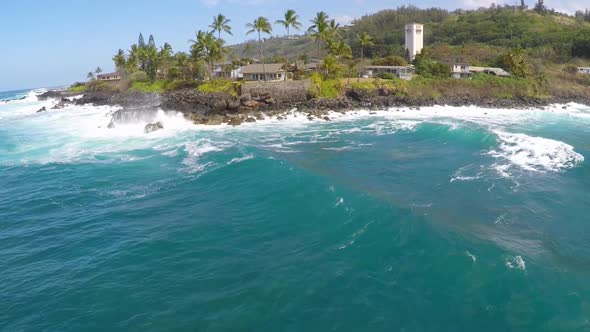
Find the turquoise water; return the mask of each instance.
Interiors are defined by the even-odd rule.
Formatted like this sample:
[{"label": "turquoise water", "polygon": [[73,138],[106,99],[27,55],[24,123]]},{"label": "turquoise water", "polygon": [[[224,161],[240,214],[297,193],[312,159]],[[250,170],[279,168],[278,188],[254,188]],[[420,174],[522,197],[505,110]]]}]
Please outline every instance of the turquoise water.
[{"label": "turquoise water", "polygon": [[333,122],[315,121],[294,114],[286,121],[269,120],[239,127],[194,127],[175,114],[158,114],[166,129],[146,136],[141,123],[130,123],[106,130],[113,108],[85,106],[35,113],[41,106],[51,106],[53,102],[38,102],[32,93],[26,99],[0,105],[0,331],[546,331],[589,331],[590,309],[590,108],[580,105],[525,111],[443,107],[333,116]]}]

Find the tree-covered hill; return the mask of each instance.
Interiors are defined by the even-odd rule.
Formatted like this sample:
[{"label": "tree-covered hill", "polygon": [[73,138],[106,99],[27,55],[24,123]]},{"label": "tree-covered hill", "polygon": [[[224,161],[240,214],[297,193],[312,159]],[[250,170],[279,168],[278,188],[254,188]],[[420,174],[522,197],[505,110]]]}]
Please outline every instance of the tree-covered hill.
[{"label": "tree-covered hill", "polygon": [[[370,57],[383,57],[391,55],[404,55],[404,28],[406,23],[417,22],[425,24],[425,45],[431,47],[442,44],[451,47],[470,47],[476,52],[474,45],[503,49],[518,47],[526,48],[529,53],[548,54],[557,62],[563,62],[572,57],[590,57],[590,24],[584,15],[570,16],[549,10],[538,12],[521,7],[511,6],[496,6],[472,11],[458,10],[452,12],[438,8],[422,9],[411,6],[404,6],[396,9],[384,10],[374,14],[365,16],[353,22],[351,26],[342,29],[342,35],[353,48],[353,53],[358,57],[360,50],[356,36],[365,32],[372,36],[375,45],[365,52]],[[316,57],[313,38],[302,35],[299,39],[275,38],[267,39],[264,46],[266,57],[281,56],[293,59],[301,56]],[[240,56],[244,55],[245,44],[233,46],[234,52]],[[255,56],[255,51],[248,56]]]}]

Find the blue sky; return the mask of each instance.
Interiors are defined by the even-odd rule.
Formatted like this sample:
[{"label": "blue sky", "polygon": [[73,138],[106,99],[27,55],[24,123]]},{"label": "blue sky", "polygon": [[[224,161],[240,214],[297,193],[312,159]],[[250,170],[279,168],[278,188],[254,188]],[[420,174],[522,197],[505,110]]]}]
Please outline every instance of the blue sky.
[{"label": "blue sky", "polygon": [[[85,73],[99,65],[107,71],[113,69],[111,58],[118,48],[126,49],[137,40],[139,32],[143,32],[146,38],[150,34],[154,35],[159,46],[166,41],[172,44],[176,51],[188,49],[188,41],[197,29],[206,29],[214,15],[221,12],[232,20],[234,36],[226,38],[230,44],[246,40],[244,25],[260,15],[266,16],[273,21],[280,18],[286,9],[295,9],[306,24],[316,11],[327,11],[331,17],[345,23],[354,18],[386,8],[394,8],[408,3],[394,0],[168,0],[5,0],[0,7],[0,43],[2,47],[0,54],[0,91],[17,89],[66,85],[85,78]],[[494,0],[425,0],[419,3],[419,7],[472,8],[490,5]],[[549,6],[572,13],[589,5],[584,3],[588,0],[545,0]],[[275,27],[275,34],[284,34],[280,27]],[[531,5],[535,0],[527,0]],[[520,0],[509,0],[514,3]]]}]

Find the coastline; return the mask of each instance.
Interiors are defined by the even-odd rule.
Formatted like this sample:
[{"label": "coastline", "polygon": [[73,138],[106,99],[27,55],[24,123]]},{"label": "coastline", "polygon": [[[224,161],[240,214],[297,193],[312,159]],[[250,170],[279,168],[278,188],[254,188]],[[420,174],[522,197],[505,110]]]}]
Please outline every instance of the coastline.
[{"label": "coastline", "polygon": [[279,92],[267,89],[245,93],[235,96],[225,93],[204,93],[194,89],[181,89],[162,93],[98,91],[81,94],[65,90],[50,90],[38,96],[39,100],[55,100],[55,105],[50,109],[60,109],[69,104],[104,106],[117,106],[122,108],[113,115],[113,119],[124,117],[127,112],[138,113],[155,111],[159,109],[168,112],[180,112],[188,120],[198,125],[218,125],[225,124],[237,126],[245,122],[255,122],[266,117],[275,117],[281,121],[286,114],[294,111],[306,115],[309,120],[320,119],[330,121],[329,112],[345,113],[361,109],[371,111],[385,110],[395,108],[418,109],[422,107],[441,106],[461,107],[472,106],[489,109],[521,109],[540,108],[556,104],[563,105],[571,103],[590,105],[590,97],[581,96],[561,97],[554,97],[542,99],[532,98],[493,99],[489,98],[475,98],[471,96],[430,98],[409,96],[391,95],[380,93],[373,95],[359,93],[349,89],[341,98],[325,99],[313,99],[300,92]]}]

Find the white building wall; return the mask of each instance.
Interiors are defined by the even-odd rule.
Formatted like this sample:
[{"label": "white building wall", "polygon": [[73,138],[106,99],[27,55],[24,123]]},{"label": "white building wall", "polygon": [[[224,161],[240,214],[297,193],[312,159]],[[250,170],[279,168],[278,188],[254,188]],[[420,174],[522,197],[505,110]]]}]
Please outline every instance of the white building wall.
[{"label": "white building wall", "polygon": [[414,23],[406,25],[405,40],[405,47],[409,52],[411,60],[414,60],[417,54],[421,52],[423,48],[424,26],[421,24]]}]

